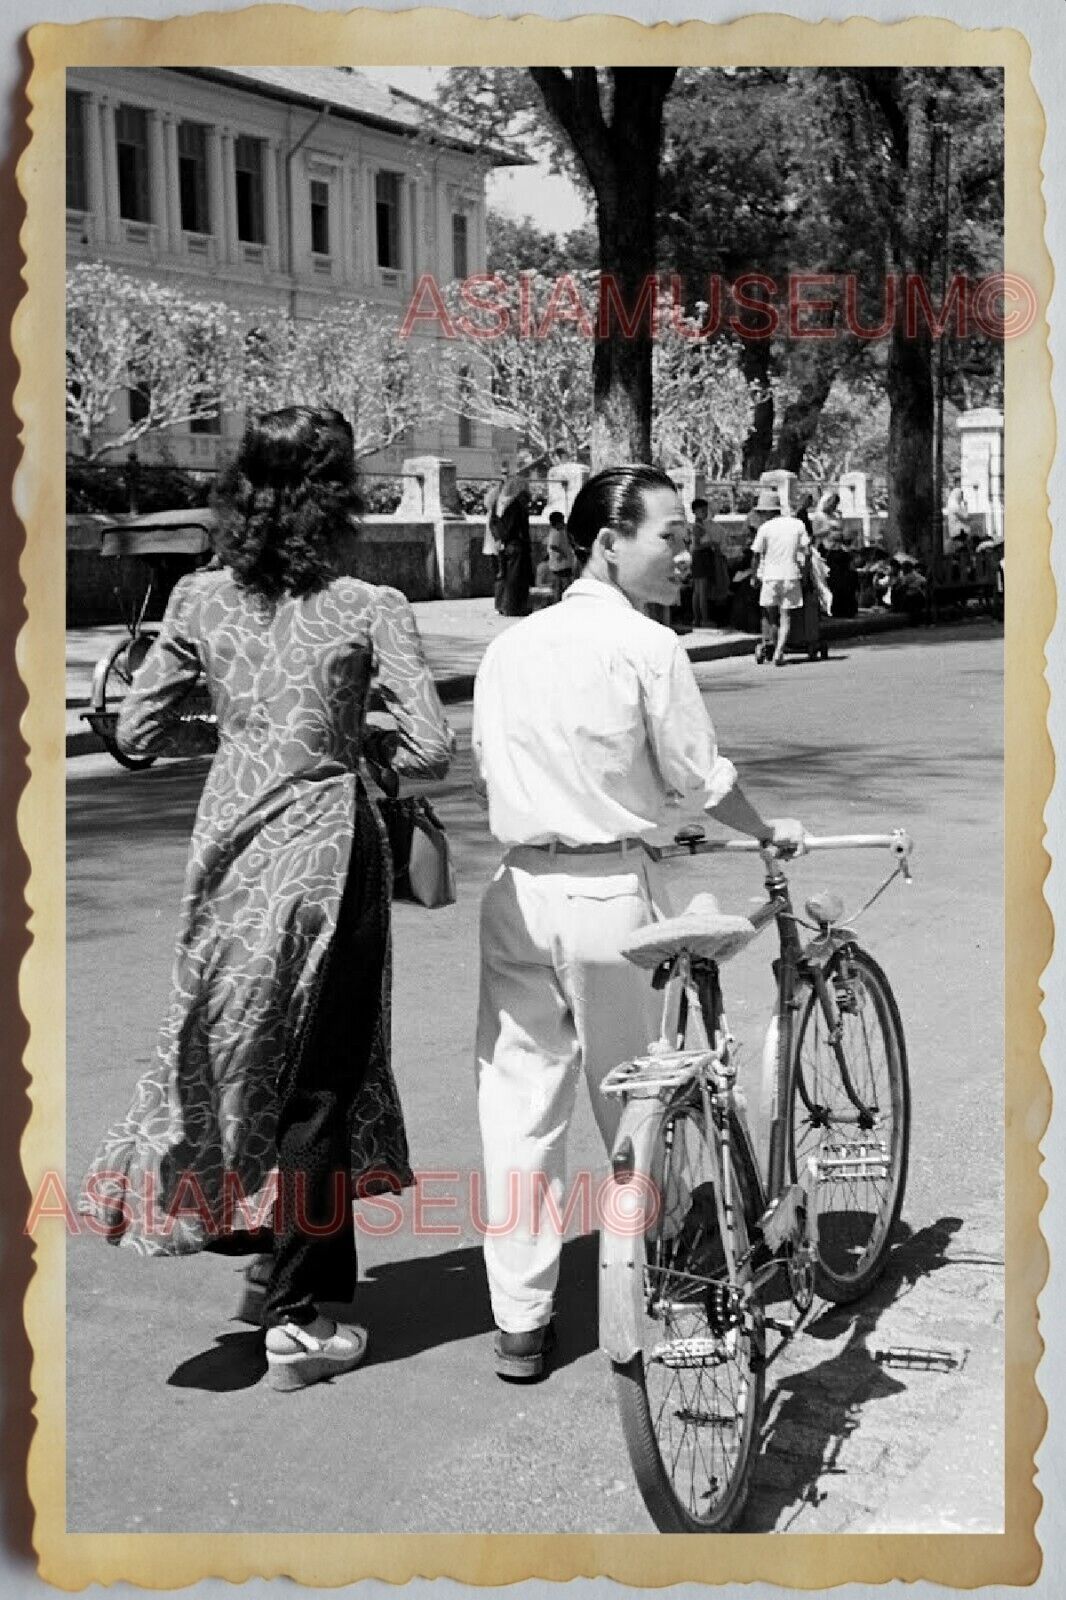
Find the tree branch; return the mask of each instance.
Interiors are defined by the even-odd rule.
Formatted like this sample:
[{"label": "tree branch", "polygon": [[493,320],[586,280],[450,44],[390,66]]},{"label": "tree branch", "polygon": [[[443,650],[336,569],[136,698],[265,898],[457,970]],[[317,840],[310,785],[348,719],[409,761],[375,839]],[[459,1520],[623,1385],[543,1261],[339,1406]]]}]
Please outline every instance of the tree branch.
[{"label": "tree branch", "polygon": [[540,92],[549,113],[567,135],[598,197],[612,176],[611,146],[600,100],[598,79],[594,68],[576,68],[569,74],[562,68],[530,67],[530,76]]}]

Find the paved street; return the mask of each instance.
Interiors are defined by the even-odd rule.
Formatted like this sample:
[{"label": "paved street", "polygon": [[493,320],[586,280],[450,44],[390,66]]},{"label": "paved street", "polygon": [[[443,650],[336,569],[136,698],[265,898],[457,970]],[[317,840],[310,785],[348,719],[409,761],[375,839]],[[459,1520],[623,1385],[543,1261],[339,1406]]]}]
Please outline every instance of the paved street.
[{"label": "paved street", "polygon": [[[238,1296],[237,1261],[219,1256],[147,1262],[85,1234],[69,1241],[68,1525],[71,1531],[651,1532],[622,1441],[607,1363],[596,1349],[596,1237],[579,1234],[564,1247],[558,1366],[546,1383],[527,1389],[500,1384],[491,1368],[491,1320],[466,1181],[479,1164],[472,1068],[478,898],[497,856],[469,787],[469,706],[451,707],[462,746],[451,777],[432,790],[458,852],[459,903],[434,913],[401,903],[395,910],[394,1058],[408,1116],[414,1163],[425,1175],[420,1218],[408,1196],[399,1231],[363,1242],[361,1315],[372,1331],[371,1361],[359,1374],[292,1396],[261,1385],[260,1335],[232,1319]],[[882,1286],[858,1309],[822,1311],[768,1372],[769,1417],[746,1529],[802,1532],[994,1531],[1000,1526],[1002,1477],[1002,637],[992,623],[837,644],[829,662],[760,670],[747,658],[697,667],[724,748],[764,813],[799,815],[812,832],[867,831],[905,824],[917,839],[913,887],[894,886],[859,926],[894,982],[907,1031],[913,1083],[912,1163],[899,1240]],[[181,873],[204,765],[164,764],[134,775],[95,755],[69,762],[68,1175],[75,1186],[106,1124],[126,1110],[165,1003]],[[733,1030],[745,1044],[741,1079],[757,1112],[759,1048],[771,993],[765,937],[727,969],[726,990]],[[800,896],[833,886],[853,905],[877,887],[880,856],[809,857],[793,870]],[[725,906],[739,908],[761,888],[753,862],[678,867],[679,899],[711,883]],[[573,1171],[602,1162],[589,1108],[581,1102],[570,1142]],[[902,1364],[901,1351],[950,1348],[962,1364],[943,1371]]]}]

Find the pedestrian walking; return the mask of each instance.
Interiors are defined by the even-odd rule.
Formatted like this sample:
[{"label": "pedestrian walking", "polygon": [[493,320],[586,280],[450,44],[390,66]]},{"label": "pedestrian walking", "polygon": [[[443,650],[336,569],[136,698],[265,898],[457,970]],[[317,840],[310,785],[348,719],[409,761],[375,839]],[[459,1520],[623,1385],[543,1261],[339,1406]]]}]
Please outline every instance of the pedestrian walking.
[{"label": "pedestrian walking", "polygon": [[837,617],[853,617],[857,615],[858,609],[859,579],[855,569],[854,553],[846,546],[842,533],[829,534],[825,544],[824,558],[826,563],[829,587],[832,598],[832,614]]},{"label": "pedestrian walking", "polygon": [[700,496],[692,501],[693,524],[691,537],[692,607],[693,627],[708,628],[726,619],[731,599],[731,578],[720,531],[716,524],[707,521],[708,502]]},{"label": "pedestrian walking", "polygon": [[[202,674],[218,719],[219,743],[200,801],[188,859],[170,1005],[162,1026],[156,1062],[140,1081],[129,1114],[107,1133],[86,1180],[80,1206],[107,1227],[111,1240],[150,1255],[189,1254],[252,1225],[255,1216],[273,1225],[264,1303],[268,1371],[275,1387],[295,1388],[356,1366],[366,1350],[366,1331],[325,1317],[322,1304],[352,1302],[358,1273],[352,1211],[353,1180],[370,1173],[411,1182],[402,1112],[390,1068],[389,951],[391,872],[381,824],[359,774],[367,739],[399,774],[438,778],[448,769],[451,738],[406,598],[347,575],[355,557],[359,498],[351,428],[337,411],[290,407],[253,421],[221,484],[215,549],[223,565],[185,577],[173,591],[157,640],[121,707],[116,738],[127,754],[164,753],[184,696]],[[365,720],[372,683],[389,713],[389,728],[368,736]]]},{"label": "pedestrian walking", "polygon": [[533,459],[529,452],[523,450],[518,456],[514,474],[503,474],[489,504],[488,530],[494,541],[497,553],[497,572],[494,594],[496,611],[505,616],[525,616],[530,610],[530,590],[534,575],[529,523],[529,493],[528,478]]},{"label": "pedestrian walking", "polygon": [[760,493],[756,510],[767,515],[756,534],[752,548],[760,563],[761,586],[759,599],[762,616],[762,637],[756,653],[756,660],[762,662],[771,654],[774,666],[782,666],[790,628],[791,612],[803,607],[803,560],[810,547],[810,537],[799,518],[781,514],[779,498],[774,491],[767,489]]},{"label": "pedestrian walking", "polygon": [[967,500],[961,484],[961,475],[955,474],[952,480],[952,485],[946,501],[944,527],[944,546],[946,550],[951,550],[955,541],[962,540],[968,541],[970,533]]},{"label": "pedestrian walking", "polygon": [[566,532],[566,520],[563,512],[555,511],[549,515],[549,528],[547,542],[547,559],[550,583],[554,601],[560,601],[573,578],[573,557]]},{"label": "pedestrian walking", "polygon": [[579,574],[561,601],[492,640],[476,677],[472,738],[476,782],[488,803],[490,830],[506,851],[482,902],[477,1050],[478,1106],[486,1177],[486,1266],[494,1318],[496,1371],[505,1379],[535,1379],[545,1371],[562,1241],[550,1218],[565,1183],[565,1145],[579,1077],[585,1074],[601,1135],[609,1145],[617,1125],[617,1106],[598,1092],[606,1071],[644,1048],[658,1032],[658,998],[646,978],[619,953],[627,938],[664,904],[661,879],[641,842],[656,830],[705,813],[741,832],[794,847],[803,841],[798,822],[766,822],[740,791],[734,766],[721,754],[687,655],[672,630],[641,613],[647,603],[668,607],[676,600],[685,522],[678,494],[667,475],[649,466],[623,466],[597,473],[579,492],[566,525]]}]

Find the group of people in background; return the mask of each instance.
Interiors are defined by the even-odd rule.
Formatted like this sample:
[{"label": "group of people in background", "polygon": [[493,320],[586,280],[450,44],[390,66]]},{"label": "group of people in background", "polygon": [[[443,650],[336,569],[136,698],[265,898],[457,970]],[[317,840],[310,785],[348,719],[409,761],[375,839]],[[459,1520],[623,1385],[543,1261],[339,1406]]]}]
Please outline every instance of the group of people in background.
[{"label": "group of people in background", "polygon": [[[881,606],[918,616],[925,606],[928,579],[911,554],[857,546],[847,533],[837,491],[802,495],[794,514],[782,512],[777,491],[765,488],[747,516],[744,552],[731,559],[727,532],[711,518],[707,498],[693,498],[684,542],[688,559],[677,603],[666,614],[661,607],[656,619],[680,628],[734,627],[743,631],[761,630],[758,659],[781,660],[794,614],[815,601],[819,613],[841,618],[855,617],[861,606]],[[483,551],[493,562],[495,608],[502,616],[525,616],[534,608],[534,589],[549,592],[551,604],[560,600],[577,573],[562,511],[550,512],[544,557],[535,565],[530,516],[530,474],[535,457],[523,450],[486,496],[487,525]],[[968,535],[955,514],[950,553],[966,558],[970,549]],[[961,498],[957,479],[952,493]]]}]

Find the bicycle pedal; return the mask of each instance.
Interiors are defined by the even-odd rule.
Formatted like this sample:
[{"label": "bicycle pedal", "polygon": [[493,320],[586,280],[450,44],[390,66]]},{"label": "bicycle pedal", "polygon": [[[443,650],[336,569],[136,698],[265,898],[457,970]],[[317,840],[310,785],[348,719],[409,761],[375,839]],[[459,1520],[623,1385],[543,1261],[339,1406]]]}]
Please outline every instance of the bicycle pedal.
[{"label": "bicycle pedal", "polygon": [[817,1176],[820,1184],[864,1178],[887,1180],[890,1175],[891,1167],[887,1147],[884,1141],[871,1141],[858,1142],[823,1146],[817,1158]]},{"label": "bicycle pedal", "polygon": [[686,1369],[698,1369],[722,1365],[736,1358],[739,1336],[736,1328],[719,1337],[700,1335],[679,1339],[664,1341],[653,1347],[648,1359],[652,1362],[658,1362],[671,1370]]}]

